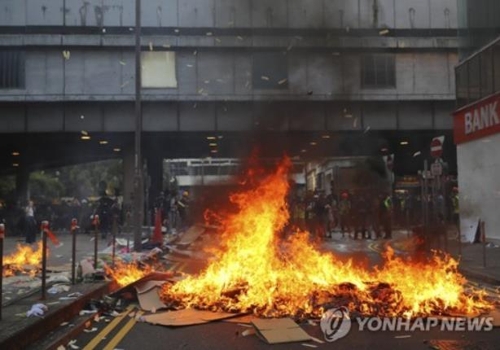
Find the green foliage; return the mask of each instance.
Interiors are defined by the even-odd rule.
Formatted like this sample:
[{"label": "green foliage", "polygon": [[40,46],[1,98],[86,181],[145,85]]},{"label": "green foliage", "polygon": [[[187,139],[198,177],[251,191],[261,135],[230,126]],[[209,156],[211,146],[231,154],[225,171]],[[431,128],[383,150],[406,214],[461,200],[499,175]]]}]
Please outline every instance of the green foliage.
[{"label": "green foliage", "polygon": [[36,171],[32,173],[31,172],[29,181],[30,195],[33,198],[56,198],[62,196],[64,192],[64,186],[54,174],[43,171]]},{"label": "green foliage", "polygon": [[15,177],[13,176],[2,176],[4,177],[0,177],[0,198],[5,198],[14,194],[15,190]]},{"label": "green foliage", "polygon": [[101,182],[105,183],[108,194],[115,194],[115,191],[121,189],[123,184],[123,165],[121,160],[109,160],[66,167],[59,169],[59,181],[64,184],[65,189],[64,196],[81,198],[100,195],[99,187]]}]

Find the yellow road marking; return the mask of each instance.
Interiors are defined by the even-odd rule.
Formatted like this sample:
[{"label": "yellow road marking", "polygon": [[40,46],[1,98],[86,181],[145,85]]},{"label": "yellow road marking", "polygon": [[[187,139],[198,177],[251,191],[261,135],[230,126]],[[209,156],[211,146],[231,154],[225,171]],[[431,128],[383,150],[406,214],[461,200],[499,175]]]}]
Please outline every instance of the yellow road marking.
[{"label": "yellow road marking", "polygon": [[128,321],[104,348],[103,350],[111,350],[115,349],[118,344],[128,333],[136,323],[138,318],[145,312],[141,311],[140,311],[136,313],[135,317]]},{"label": "yellow road marking", "polygon": [[124,317],[130,313],[133,310],[134,306],[130,304],[122,314],[114,318],[112,322],[110,323],[98,334],[82,349],[85,350],[90,350],[95,349],[95,348],[103,339],[105,337],[122,321]]}]

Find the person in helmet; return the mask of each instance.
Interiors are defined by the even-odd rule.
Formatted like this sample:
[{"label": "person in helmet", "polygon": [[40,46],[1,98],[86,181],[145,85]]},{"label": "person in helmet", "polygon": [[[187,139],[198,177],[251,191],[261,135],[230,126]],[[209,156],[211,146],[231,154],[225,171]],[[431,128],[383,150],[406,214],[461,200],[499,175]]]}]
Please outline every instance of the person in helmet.
[{"label": "person in helmet", "polygon": [[343,192],[341,195],[341,199],[339,202],[338,207],[340,219],[340,226],[343,239],[345,236],[346,231],[349,235],[349,230],[350,220],[349,220],[351,213],[351,202],[349,196],[347,192]]},{"label": "person in helmet", "polygon": [[184,229],[185,228],[190,224],[189,221],[189,214],[188,214],[190,202],[189,193],[188,191],[183,191],[181,198],[177,201],[178,207],[179,217],[182,225]]}]

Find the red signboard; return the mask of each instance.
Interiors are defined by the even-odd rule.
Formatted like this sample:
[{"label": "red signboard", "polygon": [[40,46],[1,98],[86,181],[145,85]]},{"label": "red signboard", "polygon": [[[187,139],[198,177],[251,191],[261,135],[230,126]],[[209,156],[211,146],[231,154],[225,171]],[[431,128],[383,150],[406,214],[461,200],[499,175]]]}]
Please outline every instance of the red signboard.
[{"label": "red signboard", "polygon": [[455,112],[454,115],[454,139],[456,144],[464,143],[470,141],[482,138],[493,134],[500,133],[500,93],[497,94]]},{"label": "red signboard", "polygon": [[434,158],[439,158],[442,156],[443,150],[443,146],[442,142],[440,138],[434,138],[431,142],[430,149],[431,147],[431,156]]}]

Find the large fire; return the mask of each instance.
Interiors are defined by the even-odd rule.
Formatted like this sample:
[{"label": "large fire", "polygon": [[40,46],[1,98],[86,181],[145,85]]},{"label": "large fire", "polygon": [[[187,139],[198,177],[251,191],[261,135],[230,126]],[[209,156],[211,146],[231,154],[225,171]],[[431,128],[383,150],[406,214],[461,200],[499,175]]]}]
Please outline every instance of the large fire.
[{"label": "large fire", "polygon": [[216,251],[216,257],[200,275],[189,277],[173,285],[167,283],[162,290],[162,299],[169,305],[217,310],[252,312],[265,317],[286,316],[320,316],[326,307],[345,305],[361,314],[411,317],[454,313],[473,314],[491,307],[479,291],[466,295],[465,286],[466,281],[457,271],[457,262],[450,257],[436,254],[425,264],[397,258],[391,250],[386,251],[383,267],[372,270],[355,266],[352,261],[342,262],[332,254],[319,252],[311,242],[306,232],[299,232],[286,239],[280,239],[278,233],[284,229],[289,219],[286,198],[289,188],[287,178],[289,163],[287,159],[272,174],[259,179],[250,179],[257,183],[252,189],[234,194],[229,198],[239,209],[237,213],[229,215],[224,219],[221,239],[224,245]]},{"label": "large fire", "polygon": [[9,255],[3,257],[3,276],[6,277],[12,276],[18,274],[29,274],[30,276],[34,276],[39,268],[41,264],[42,258],[42,243],[38,242],[36,249],[29,245],[18,245],[17,250]]}]

